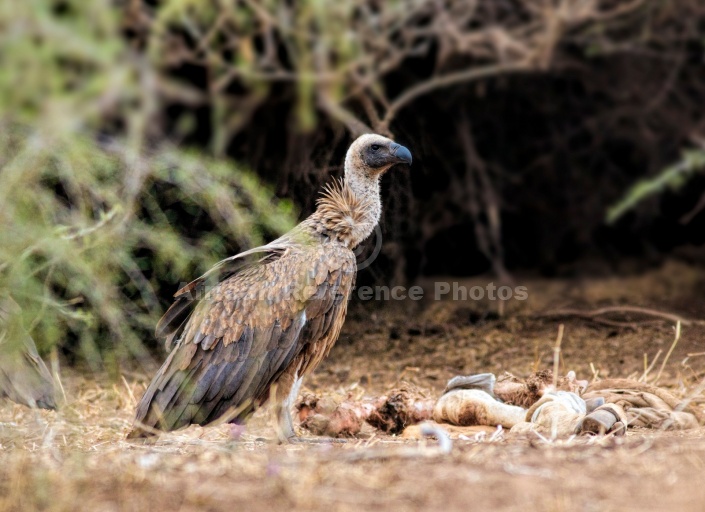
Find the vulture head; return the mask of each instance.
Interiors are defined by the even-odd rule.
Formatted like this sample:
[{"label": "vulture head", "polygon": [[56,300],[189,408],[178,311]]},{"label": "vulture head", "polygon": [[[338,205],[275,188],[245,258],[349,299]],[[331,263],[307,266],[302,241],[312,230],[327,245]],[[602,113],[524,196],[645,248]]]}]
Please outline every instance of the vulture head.
[{"label": "vulture head", "polygon": [[405,147],[387,138],[377,134],[364,134],[356,139],[349,148],[345,161],[346,174],[353,172],[361,172],[370,177],[379,177],[391,167],[396,164],[401,163],[411,165],[412,159],[410,151]]}]

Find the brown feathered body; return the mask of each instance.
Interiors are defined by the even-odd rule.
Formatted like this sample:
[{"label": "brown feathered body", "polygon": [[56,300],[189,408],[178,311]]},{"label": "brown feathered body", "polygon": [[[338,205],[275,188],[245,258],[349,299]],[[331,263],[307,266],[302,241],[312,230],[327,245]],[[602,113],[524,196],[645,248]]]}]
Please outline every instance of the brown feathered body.
[{"label": "brown feathered body", "polygon": [[184,287],[176,295],[176,301],[158,325],[158,334],[180,340],[156,375],[138,406],[137,421],[148,428],[134,428],[131,437],[150,434],[149,429],[172,430],[193,423],[205,425],[231,412],[231,420],[243,419],[268,399],[271,386],[276,383],[281,387],[280,395],[288,392],[295,380],[313,370],[328,353],[338,337],[346,315],[348,299],[355,282],[356,260],[352,248],[357,227],[370,209],[368,205],[340,183],[328,188],[318,203],[318,210],[292,232],[269,244],[223,261],[208,274]]},{"label": "brown feathered body", "polygon": [[[157,337],[166,337],[168,347],[175,346],[146,391],[137,408],[135,424],[128,437],[147,436],[161,430],[174,430],[192,423],[204,425],[219,419],[225,421],[243,420],[268,399],[275,385],[277,402],[283,402],[296,382],[315,368],[328,353],[340,334],[356,275],[356,258],[352,250],[372,232],[380,218],[379,176],[397,162],[411,163],[411,156],[407,149],[381,136],[365,135],[355,140],[346,157],[344,181],[336,182],[325,188],[314,213],[290,232],[267,245],[250,250],[222,261],[205,275],[179,290],[172,305],[157,325]],[[289,418],[286,438],[294,434]]]},{"label": "brown feathered body", "polygon": [[6,397],[15,402],[29,406],[50,409],[56,409],[54,384],[50,373],[37,351],[34,341],[22,324],[21,316],[22,312],[18,304],[8,295],[0,295],[0,397]]}]

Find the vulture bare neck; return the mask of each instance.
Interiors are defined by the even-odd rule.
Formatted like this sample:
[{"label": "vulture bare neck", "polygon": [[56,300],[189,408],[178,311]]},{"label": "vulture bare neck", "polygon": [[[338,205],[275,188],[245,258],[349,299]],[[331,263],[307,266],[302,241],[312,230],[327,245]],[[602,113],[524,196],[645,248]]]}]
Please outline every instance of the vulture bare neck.
[{"label": "vulture bare neck", "polygon": [[303,224],[304,228],[311,229],[318,233],[335,239],[351,249],[357,246],[369,236],[379,221],[381,210],[381,204],[378,178],[371,178],[357,179],[348,175],[344,181],[336,181],[324,187],[323,192],[317,202],[317,209]]}]

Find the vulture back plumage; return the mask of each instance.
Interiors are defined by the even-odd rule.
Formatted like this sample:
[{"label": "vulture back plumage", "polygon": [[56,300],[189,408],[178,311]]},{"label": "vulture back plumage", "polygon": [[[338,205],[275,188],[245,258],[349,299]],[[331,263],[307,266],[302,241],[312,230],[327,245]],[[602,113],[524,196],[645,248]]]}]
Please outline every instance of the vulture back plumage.
[{"label": "vulture back plumage", "polygon": [[22,312],[18,304],[8,295],[0,295],[0,397],[6,397],[15,402],[29,406],[50,409],[56,409],[54,382],[50,373],[37,351],[34,341],[22,324]]},{"label": "vulture back plumage", "polygon": [[[166,338],[167,349],[173,348],[147,389],[137,408],[135,425],[127,437],[146,437],[159,431],[174,430],[193,423],[203,425],[217,421],[243,421],[275,391],[277,403],[283,402],[296,382],[315,368],[328,353],[340,334],[356,275],[356,261],[353,249],[371,233],[380,216],[379,177],[390,167],[398,162],[412,163],[409,150],[379,135],[364,135],[354,142],[347,154],[344,180],[327,186],[318,201],[316,211],[290,232],[267,245],[250,250],[222,261],[207,273],[178,291],[171,306],[157,325],[156,336]],[[294,434],[290,427],[286,438]]]}]

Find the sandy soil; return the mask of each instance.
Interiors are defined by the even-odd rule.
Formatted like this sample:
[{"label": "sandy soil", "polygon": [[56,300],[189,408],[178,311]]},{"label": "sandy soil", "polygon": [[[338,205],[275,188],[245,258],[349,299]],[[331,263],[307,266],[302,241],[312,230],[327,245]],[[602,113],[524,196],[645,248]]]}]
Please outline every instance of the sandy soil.
[{"label": "sandy soil", "polygon": [[[269,410],[259,410],[242,437],[235,439],[229,426],[195,427],[161,436],[157,443],[145,444],[124,441],[136,400],[147,384],[146,371],[128,372],[118,380],[66,371],[61,374],[68,402],[59,412],[32,411],[5,401],[0,403],[0,510],[357,510],[378,507],[388,510],[655,510],[705,510],[705,486],[701,483],[705,460],[705,428],[677,433],[633,429],[624,438],[520,439],[507,434],[455,441],[451,453],[440,453],[434,441],[415,442],[380,434],[370,427],[346,443],[280,446],[272,442]],[[661,372],[661,365],[675,338],[672,321],[643,322],[644,317],[633,314],[608,318],[634,324],[628,329],[572,318],[558,319],[539,316],[547,311],[568,307],[584,309],[627,304],[667,311],[692,319],[704,319],[703,271],[674,263],[644,275],[604,279],[551,281],[517,279],[517,284],[528,286],[529,300],[504,303],[435,301],[429,296],[419,303],[354,306],[338,345],[305,387],[319,394],[379,395],[404,379],[438,396],[449,378],[459,374],[510,371],[518,376],[551,366],[558,323],[565,325],[561,362],[562,371],[575,370],[579,378],[631,376],[664,386],[679,396],[692,396],[705,374],[705,326],[684,324],[682,335]],[[461,283],[467,286],[487,284],[479,280]],[[432,291],[432,281],[422,284]],[[702,408],[702,396],[694,401]]]}]

